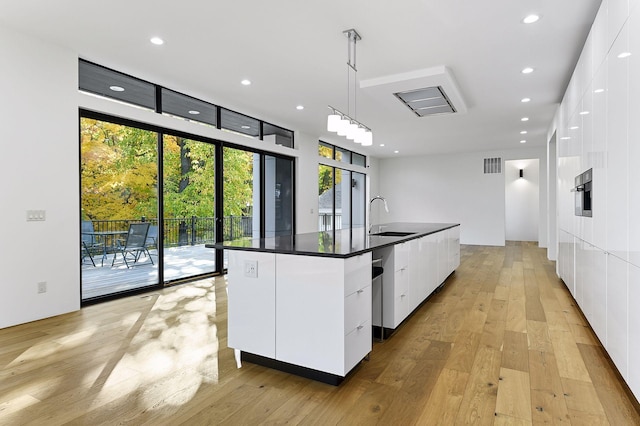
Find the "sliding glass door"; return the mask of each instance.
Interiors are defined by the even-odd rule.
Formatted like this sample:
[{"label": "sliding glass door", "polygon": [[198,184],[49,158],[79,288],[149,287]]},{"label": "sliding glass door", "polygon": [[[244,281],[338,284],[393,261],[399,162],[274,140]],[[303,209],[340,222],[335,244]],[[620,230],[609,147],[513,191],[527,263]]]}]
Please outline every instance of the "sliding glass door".
[{"label": "sliding glass door", "polygon": [[81,118],[81,239],[80,243],[82,280],[82,299],[86,300],[157,285],[159,281],[158,275],[157,248],[146,244],[150,227],[157,225],[157,133],[123,125],[87,118]]},{"label": "sliding glass door", "polygon": [[163,202],[162,241],[164,281],[167,282],[215,272],[215,249],[205,248],[205,243],[215,243],[215,145],[172,135],[163,135]]}]

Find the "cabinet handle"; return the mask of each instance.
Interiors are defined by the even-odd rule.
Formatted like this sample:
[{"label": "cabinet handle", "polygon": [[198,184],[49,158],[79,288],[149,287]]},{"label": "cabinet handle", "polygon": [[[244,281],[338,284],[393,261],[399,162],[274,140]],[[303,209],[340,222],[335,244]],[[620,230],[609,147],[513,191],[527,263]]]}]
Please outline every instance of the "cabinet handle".
[{"label": "cabinet handle", "polygon": [[362,325],[358,325],[357,328],[357,330],[361,330],[364,326]]},{"label": "cabinet handle", "polygon": [[358,289],[357,292],[359,294],[364,292],[364,289]]},{"label": "cabinet handle", "polygon": [[403,297],[407,297],[406,296],[405,294],[401,294],[401,298]]}]

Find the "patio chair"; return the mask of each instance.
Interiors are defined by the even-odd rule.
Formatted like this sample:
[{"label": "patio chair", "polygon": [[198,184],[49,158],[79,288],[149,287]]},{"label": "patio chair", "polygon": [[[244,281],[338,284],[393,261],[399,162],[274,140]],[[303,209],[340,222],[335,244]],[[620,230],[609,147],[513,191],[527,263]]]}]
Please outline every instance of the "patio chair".
[{"label": "patio chair", "polygon": [[146,244],[147,248],[153,248],[157,249],[158,227],[157,225],[150,225],[149,230],[146,241]]},{"label": "patio chair", "polygon": [[121,240],[116,242],[114,257],[112,261],[112,267],[115,263],[118,253],[122,255],[125,265],[130,269],[130,263],[137,263],[141,254],[147,254],[152,265],[154,264],[146,245],[147,238],[150,224],[147,221],[142,223],[132,223],[129,225],[129,229],[126,240],[122,244]]},{"label": "patio chair", "polygon": [[94,258],[94,255],[102,255],[102,262],[104,259],[105,249],[104,242],[98,240],[94,234],[94,227],[92,221],[81,221],[81,263],[84,264],[85,259],[88,257],[94,267],[96,266]]},{"label": "patio chair", "polygon": [[146,251],[144,252],[138,253],[138,259],[141,254],[149,253],[151,256],[149,249],[157,249],[158,227],[157,225],[150,225],[146,240]]}]

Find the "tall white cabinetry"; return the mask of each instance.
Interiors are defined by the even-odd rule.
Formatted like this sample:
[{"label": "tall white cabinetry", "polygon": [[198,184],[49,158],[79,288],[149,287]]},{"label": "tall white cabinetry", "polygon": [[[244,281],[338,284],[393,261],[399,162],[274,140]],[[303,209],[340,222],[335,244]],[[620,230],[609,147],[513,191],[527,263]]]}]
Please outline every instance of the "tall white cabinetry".
[{"label": "tall white cabinetry", "polygon": [[[640,282],[640,223],[634,215],[640,210],[640,199],[635,188],[636,182],[640,181],[640,110],[640,9],[638,0],[609,0],[603,2],[584,47],[558,112],[557,182],[559,242],[557,271],[567,286],[603,345],[636,397],[640,399],[640,363],[636,362],[640,357]],[[592,217],[575,216],[574,209],[573,176],[593,168]]]}]

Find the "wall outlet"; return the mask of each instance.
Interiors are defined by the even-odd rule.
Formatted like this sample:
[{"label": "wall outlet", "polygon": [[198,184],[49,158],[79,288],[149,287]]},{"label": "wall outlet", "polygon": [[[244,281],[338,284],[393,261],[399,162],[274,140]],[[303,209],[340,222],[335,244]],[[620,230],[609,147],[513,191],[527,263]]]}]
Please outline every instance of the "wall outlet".
[{"label": "wall outlet", "polygon": [[26,220],[29,221],[45,221],[46,219],[46,211],[44,210],[27,210],[26,213]]},{"label": "wall outlet", "polygon": [[37,290],[38,294],[45,293],[47,292],[47,282],[45,281],[41,282],[38,282],[37,285]]},{"label": "wall outlet", "polygon": [[258,276],[258,262],[256,261],[245,260],[244,265],[244,275],[247,277],[253,278],[257,278]]}]

